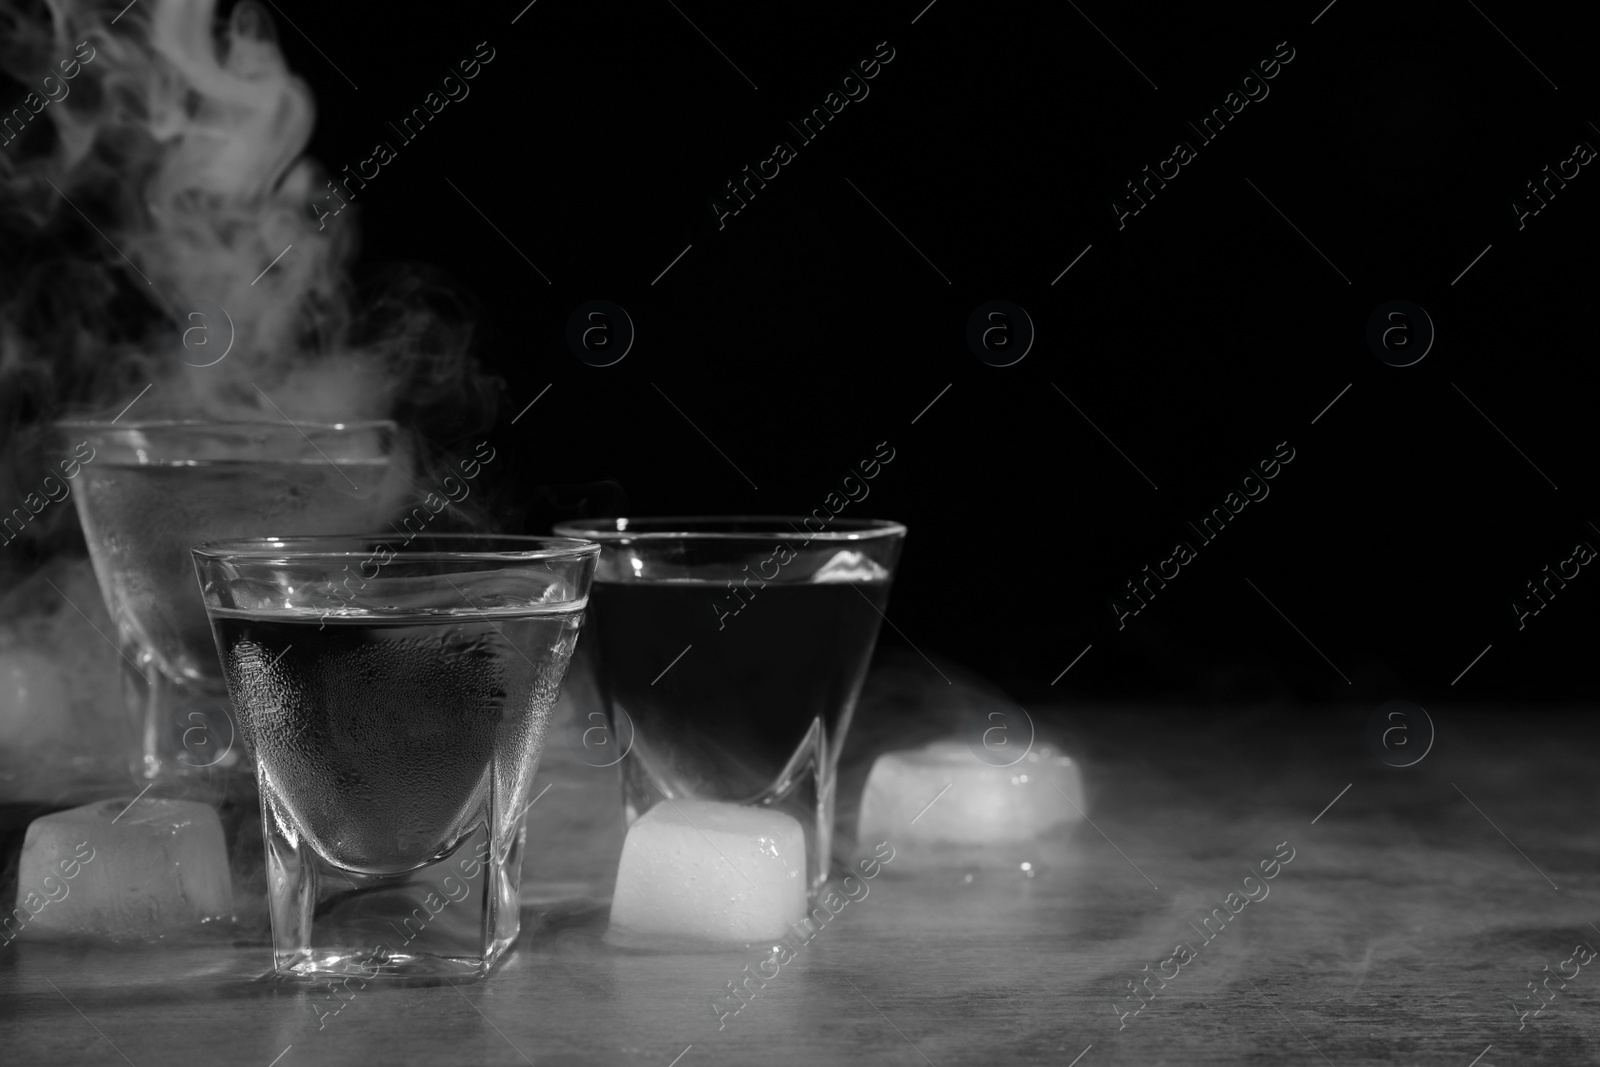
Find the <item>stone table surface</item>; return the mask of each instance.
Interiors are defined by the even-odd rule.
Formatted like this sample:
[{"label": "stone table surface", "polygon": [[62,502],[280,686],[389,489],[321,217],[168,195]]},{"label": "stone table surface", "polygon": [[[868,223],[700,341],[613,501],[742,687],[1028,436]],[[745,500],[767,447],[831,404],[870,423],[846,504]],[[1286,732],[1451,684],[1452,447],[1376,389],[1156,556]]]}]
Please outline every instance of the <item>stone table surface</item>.
[{"label": "stone table surface", "polygon": [[[1586,714],[1541,717],[1430,708],[1439,736],[1425,759],[1406,769],[1380,764],[1366,744],[1367,708],[1334,712],[1275,707],[1204,718],[1178,711],[1076,710],[1054,734],[1084,761],[1092,823],[1075,829],[1065,849],[1026,873],[1016,865],[922,868],[901,849],[862,898],[845,906],[738,1014],[721,1018],[713,1005],[758,953],[658,954],[624,951],[605,945],[605,867],[613,867],[621,829],[605,803],[615,779],[554,755],[540,774],[555,787],[530,811],[531,852],[592,859],[589,871],[556,869],[544,901],[524,906],[524,932],[511,956],[487,979],[425,986],[367,985],[332,1015],[327,992],[265,978],[268,956],[260,937],[129,949],[17,941],[0,949],[0,1060],[7,1064],[571,1064],[1080,1064],[1411,1064],[1448,1066],[1600,1063],[1600,968],[1550,979],[1581,941],[1600,947],[1600,873],[1595,733]],[[869,756],[916,732],[862,724],[845,757],[840,826],[848,831]],[[1207,943],[1196,929],[1264,860],[1292,849],[1293,859]],[[1181,941],[1192,950],[1175,976],[1136,1001],[1128,984],[1162,968]],[[1541,1013],[1518,1016],[1535,980],[1547,983]]]}]

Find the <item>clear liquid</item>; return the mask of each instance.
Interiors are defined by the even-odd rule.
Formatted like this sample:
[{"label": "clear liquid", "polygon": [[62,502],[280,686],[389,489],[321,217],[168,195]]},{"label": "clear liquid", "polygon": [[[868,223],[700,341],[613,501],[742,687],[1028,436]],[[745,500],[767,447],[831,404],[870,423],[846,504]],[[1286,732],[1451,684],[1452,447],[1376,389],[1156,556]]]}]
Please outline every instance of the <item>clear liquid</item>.
[{"label": "clear liquid", "polygon": [[282,827],[341,869],[372,875],[396,875],[435,862],[483,825],[507,830],[527,797],[560,685],[576,641],[582,611],[370,617],[273,616],[213,610],[216,641],[243,737],[255,758],[264,798]]},{"label": "clear liquid", "polygon": [[189,680],[218,679],[220,675],[189,549],[197,543],[224,538],[377,531],[381,530],[398,503],[388,459],[338,463],[269,460],[137,465],[98,460],[83,467],[77,505],[96,574],[125,646],[148,651],[166,676]]}]

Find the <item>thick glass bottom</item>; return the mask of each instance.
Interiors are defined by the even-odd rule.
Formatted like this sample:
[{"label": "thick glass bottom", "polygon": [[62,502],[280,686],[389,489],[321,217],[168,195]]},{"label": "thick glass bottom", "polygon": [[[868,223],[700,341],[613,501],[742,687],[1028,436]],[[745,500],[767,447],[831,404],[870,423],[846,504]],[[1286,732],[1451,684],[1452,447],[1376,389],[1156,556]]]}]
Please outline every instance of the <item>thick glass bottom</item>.
[{"label": "thick glass bottom", "polygon": [[483,977],[515,942],[520,930],[519,885],[526,828],[519,824],[497,855],[483,823],[438,861],[398,875],[369,875],[336,866],[282,832],[268,810],[266,814],[268,895],[272,916],[275,973],[281,977],[372,979]]}]

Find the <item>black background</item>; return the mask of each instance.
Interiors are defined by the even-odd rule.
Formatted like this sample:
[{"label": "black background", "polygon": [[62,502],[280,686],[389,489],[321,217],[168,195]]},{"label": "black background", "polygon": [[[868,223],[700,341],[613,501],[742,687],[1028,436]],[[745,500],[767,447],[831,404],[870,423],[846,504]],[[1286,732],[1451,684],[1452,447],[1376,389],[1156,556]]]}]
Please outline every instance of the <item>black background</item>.
[{"label": "black background", "polygon": [[[496,431],[497,508],[506,527],[536,534],[569,514],[807,513],[884,440],[897,456],[846,515],[897,518],[911,527],[883,638],[987,675],[1021,701],[1179,698],[1187,703],[1573,700],[1589,696],[1597,578],[1586,569],[1519,632],[1510,600],[1583,538],[1600,547],[1593,472],[1593,239],[1600,180],[1589,165],[1520,232],[1509,202],[1580,139],[1599,146],[1591,51],[1566,8],[1446,3],[1416,12],[1364,1],[1204,6],[899,4],[730,5],[693,2],[334,5],[282,1],[278,31],[292,67],[311,82],[320,110],[311,153],[335,172],[389,140],[400,153],[359,196],[363,272],[396,259],[436,264],[482,308],[477,352],[508,384]],[[721,230],[707,201],[776,142],[881,40],[896,54],[855,102]],[[996,297],[1026,307],[1038,334],[1026,359],[1003,369],[980,362],[964,340],[971,310]],[[1424,361],[1401,369],[1379,361],[1364,339],[1369,313],[1393,298],[1426,307],[1439,336]],[[604,369],[578,360],[565,343],[568,314],[593,298],[625,306],[638,336],[625,360]],[[1187,530],[1283,440],[1296,458],[1213,544],[1202,547]],[[389,127],[486,40],[496,57],[412,144],[401,147]],[[1202,146],[1187,128],[1286,40],[1295,56],[1212,144]],[[1121,631],[1109,600],[1184,537],[1200,555]],[[1183,138],[1199,155],[1120,231],[1108,201]]]}]

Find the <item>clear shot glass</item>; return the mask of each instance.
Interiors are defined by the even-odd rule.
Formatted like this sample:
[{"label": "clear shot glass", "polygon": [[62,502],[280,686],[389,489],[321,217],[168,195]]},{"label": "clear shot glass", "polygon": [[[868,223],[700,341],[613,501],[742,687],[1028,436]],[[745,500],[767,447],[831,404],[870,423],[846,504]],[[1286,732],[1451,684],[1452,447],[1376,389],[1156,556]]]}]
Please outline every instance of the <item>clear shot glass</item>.
[{"label": "clear shot glass", "polygon": [[784,811],[799,820],[808,838],[808,883],[814,892],[830,875],[837,761],[874,648],[906,528],[889,521],[832,519],[825,530],[812,531],[809,517],[608,518],[562,523],[555,532],[601,543],[588,630],[602,696],[613,736],[632,739],[622,766],[625,813],[628,824],[663,800],[687,798],[729,801]]},{"label": "clear shot glass", "polygon": [[486,974],[519,934],[519,885],[529,793],[559,690],[584,617],[599,545],[568,539],[439,534],[392,545],[381,536],[259,538],[198,544],[192,555],[221,665],[256,771],[263,820],[275,967],[279,975],[476,976]]},{"label": "clear shot glass", "polygon": [[123,423],[63,421],[56,427],[80,464],[76,505],[100,589],[116,628],[123,669],[129,761],[135,777],[200,790],[231,774],[248,775],[248,763],[237,732],[202,604],[194,589],[189,548],[198,542],[266,533],[282,536],[382,528],[408,489],[409,465],[398,455],[397,424],[382,420],[334,424],[275,422],[131,421]]}]

